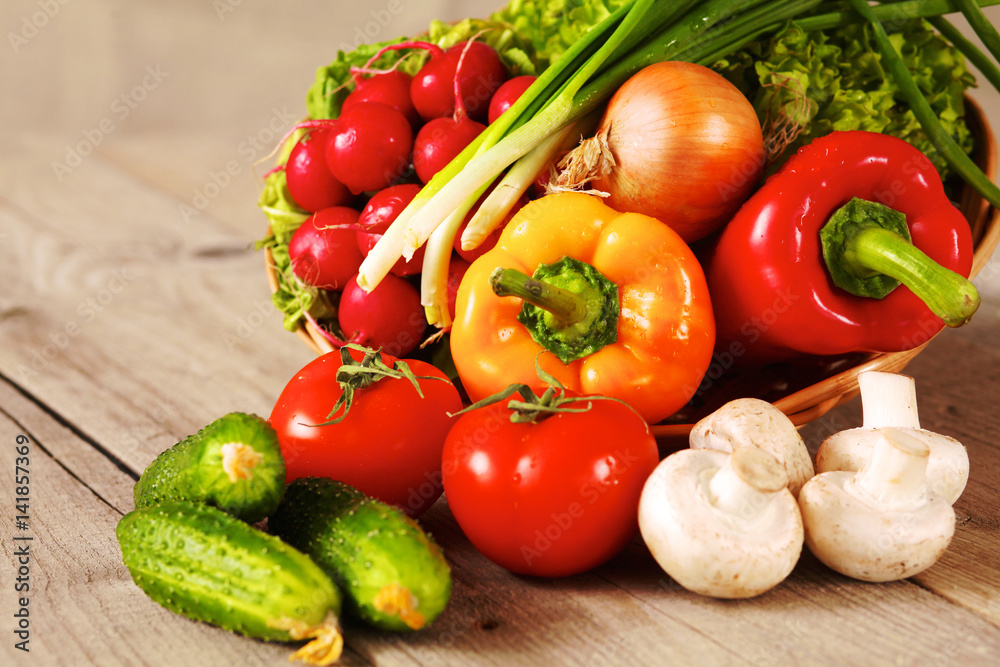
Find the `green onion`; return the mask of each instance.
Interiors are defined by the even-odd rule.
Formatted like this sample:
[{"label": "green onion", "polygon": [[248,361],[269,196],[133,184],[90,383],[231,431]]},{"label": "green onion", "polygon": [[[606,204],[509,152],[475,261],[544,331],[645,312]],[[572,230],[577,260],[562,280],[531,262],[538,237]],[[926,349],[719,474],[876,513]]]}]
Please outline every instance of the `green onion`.
[{"label": "green onion", "polygon": [[877,16],[871,9],[866,0],[849,0],[852,6],[873,27],[873,34],[887,70],[893,77],[928,137],[935,147],[964,180],[994,206],[1000,207],[1000,188],[988,178],[945,130],[928,102],[917,86],[901,58],[892,45],[885,30]]},{"label": "green onion", "polygon": [[[697,3],[692,0],[669,3],[640,0],[620,9],[590,31],[545,72],[505,114],[493,124],[471,145],[431,180],[409,206],[400,214],[359,268],[358,282],[365,289],[372,290],[400,256],[409,257],[456,208],[469,201],[469,192],[477,192],[546,137],[583,115],[600,101],[592,98],[580,105],[575,98],[579,90],[599,69],[605,61],[619,59],[623,49],[640,44],[645,36],[634,32],[641,22],[646,35],[676,21],[683,11]],[[694,19],[680,18],[698,23],[704,33],[742,6],[761,4],[761,0],[738,3],[727,0],[710,0],[708,12],[693,11]],[[524,113],[546,95],[550,95],[546,104],[532,115]],[[605,100],[614,90],[608,87],[602,94]],[[619,84],[628,77],[624,74],[619,74]],[[603,39],[603,43],[595,50],[591,47]],[[528,117],[530,121],[514,124]],[[772,5],[783,4],[772,0]]]},{"label": "green onion", "polygon": [[987,48],[994,58],[1000,59],[1000,34],[985,16],[979,4],[974,0],[955,0],[956,4],[976,34]]},{"label": "green onion", "polygon": [[[560,152],[571,148],[585,135],[579,128],[580,123],[567,126],[548,137],[511,167],[471,218],[462,236],[463,249],[471,250],[477,247],[490,234],[495,230],[521,197],[525,194],[545,167],[553,162]],[[586,124],[589,131],[593,131],[594,123]]]},{"label": "green onion", "polygon": [[[959,11],[955,0],[905,0],[894,2],[888,2],[872,6],[871,9],[880,20],[892,22],[920,18],[929,18]],[[796,19],[796,23],[805,31],[825,30],[861,22],[862,19],[855,10],[844,6],[845,3],[836,3],[841,8],[828,10],[820,6],[817,14]],[[1000,3],[1000,0],[986,0],[980,5],[987,6]]]}]

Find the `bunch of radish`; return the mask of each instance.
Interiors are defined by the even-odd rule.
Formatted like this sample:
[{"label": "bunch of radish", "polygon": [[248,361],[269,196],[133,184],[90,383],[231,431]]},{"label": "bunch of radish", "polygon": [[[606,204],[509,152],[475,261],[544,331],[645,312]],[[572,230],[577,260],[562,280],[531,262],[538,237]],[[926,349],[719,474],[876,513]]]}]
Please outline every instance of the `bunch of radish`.
[{"label": "bunch of radish", "polygon": [[[312,214],[291,237],[289,252],[293,273],[303,282],[325,292],[328,302],[335,305],[339,333],[321,328],[333,344],[355,343],[383,349],[396,357],[408,354],[422,342],[427,326],[418,288],[422,252],[407,261],[400,260],[377,288],[368,293],[358,287],[355,277],[361,262],[389,226],[429,180],[500,116],[535,79],[527,76],[510,78],[495,49],[473,38],[445,50],[432,43],[415,41],[389,45],[373,57],[367,66],[352,71],[355,88],[346,98],[336,119],[304,121],[295,128],[305,132],[292,149],[284,166],[289,194],[298,206]],[[377,71],[370,66],[389,50],[422,49],[430,57],[413,77],[396,69]],[[450,308],[454,309],[454,292],[470,261],[494,245],[498,232],[472,253],[455,248],[449,272]]]}]

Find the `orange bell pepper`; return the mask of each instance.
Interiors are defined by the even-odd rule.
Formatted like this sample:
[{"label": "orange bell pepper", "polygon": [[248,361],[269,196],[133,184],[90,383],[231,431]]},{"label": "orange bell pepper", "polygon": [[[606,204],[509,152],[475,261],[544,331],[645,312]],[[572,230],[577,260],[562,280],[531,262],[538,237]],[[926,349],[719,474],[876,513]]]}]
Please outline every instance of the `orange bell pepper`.
[{"label": "orange bell pepper", "polygon": [[715,339],[714,317],[704,274],[692,251],[676,233],[656,219],[641,214],[616,212],[594,196],[580,193],[556,193],[529,203],[507,224],[496,246],[472,263],[458,289],[455,320],[451,332],[451,352],[463,386],[473,401],[481,400],[514,383],[523,383],[541,392],[545,387],[535,369],[536,358],[542,369],[573,392],[611,396],[629,404],[650,423],[661,421],[685,405],[696,391],[710,363]]}]

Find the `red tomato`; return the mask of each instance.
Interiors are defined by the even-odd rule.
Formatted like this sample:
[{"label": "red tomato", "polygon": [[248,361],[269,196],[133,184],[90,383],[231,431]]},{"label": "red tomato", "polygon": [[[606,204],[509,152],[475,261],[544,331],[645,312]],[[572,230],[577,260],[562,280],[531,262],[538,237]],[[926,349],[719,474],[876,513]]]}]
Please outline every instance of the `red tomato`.
[{"label": "red tomato", "polygon": [[[335,376],[343,363],[338,350],[318,357],[299,371],[281,392],[269,420],[276,431],[286,466],[286,481],[309,476],[327,477],[344,482],[387,503],[399,506],[411,516],[417,516],[430,507],[441,494],[441,453],[446,434],[455,420],[447,415],[460,410],[463,404],[457,390],[440,369],[422,361],[407,359],[406,363],[416,376],[427,376],[440,379],[417,379],[424,398],[406,378],[384,378],[354,392],[353,402],[346,417],[338,423],[323,425],[343,391]],[[383,359],[390,368],[397,359],[383,354]],[[351,351],[358,360],[362,354]]]},{"label": "red tomato", "polygon": [[[636,534],[638,501],[645,481],[658,463],[658,447],[644,420],[624,403],[602,399],[593,401],[586,412],[556,413],[536,423],[512,423],[506,402],[474,410],[461,416],[449,433],[443,450],[442,469],[445,492],[451,511],[467,537],[480,552],[495,563],[514,573],[551,577],[567,576],[587,571],[612,558]],[[571,406],[580,407],[587,404],[579,401]]]}]

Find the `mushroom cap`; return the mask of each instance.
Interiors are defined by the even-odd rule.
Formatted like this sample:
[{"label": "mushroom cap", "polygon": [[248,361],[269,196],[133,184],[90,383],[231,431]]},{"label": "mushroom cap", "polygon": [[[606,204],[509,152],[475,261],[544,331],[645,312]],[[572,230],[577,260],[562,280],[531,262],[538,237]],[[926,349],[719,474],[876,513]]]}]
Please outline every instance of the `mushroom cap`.
[{"label": "mushroom cap", "polygon": [[852,483],[856,474],[845,471],[832,471],[818,474],[803,487],[798,499],[805,531],[805,544],[816,557],[830,568],[849,577],[871,582],[894,581],[912,576],[932,566],[946,550],[954,533],[955,515],[951,503],[928,492],[919,503],[910,508],[895,510],[886,509]]},{"label": "mushroom cap", "polygon": [[[746,511],[734,515],[714,507],[710,501],[709,483],[713,475],[727,464],[730,455],[720,451],[687,449],[675,452],[661,462],[646,482],[639,502],[639,526],[643,538],[654,557],[666,573],[686,589],[701,594],[721,598],[746,598],[761,594],[783,581],[793,569],[801,553],[804,538],[803,527],[795,499],[787,488],[779,484],[776,491],[767,491],[758,484],[760,503],[749,503]],[[780,472],[780,465],[776,461],[773,466]]]},{"label": "mushroom cap", "polygon": [[[923,429],[895,427],[899,430],[903,430],[927,444],[930,450],[926,472],[928,487],[936,495],[954,505],[965,489],[969,475],[969,458],[965,446],[954,438]],[[835,471],[857,471],[870,459],[877,440],[879,429],[861,427],[842,431],[825,439],[817,451],[815,465],[816,473]]]},{"label": "mushroom cap", "polygon": [[804,483],[815,474],[812,458],[798,430],[786,415],[767,401],[754,398],[740,398],[727,403],[695,424],[690,435],[689,442],[691,449],[708,449],[729,452],[740,446],[754,446],[770,454],[783,464],[788,474],[790,491],[796,497]]}]

